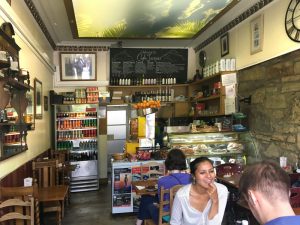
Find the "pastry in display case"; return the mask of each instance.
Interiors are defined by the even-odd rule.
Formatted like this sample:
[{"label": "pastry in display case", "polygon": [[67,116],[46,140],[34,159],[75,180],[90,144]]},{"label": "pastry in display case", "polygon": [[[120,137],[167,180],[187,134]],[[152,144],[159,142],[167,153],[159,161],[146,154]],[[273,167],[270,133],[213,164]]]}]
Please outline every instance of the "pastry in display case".
[{"label": "pastry in display case", "polygon": [[244,153],[244,145],[240,139],[240,133],[236,132],[208,132],[204,133],[168,133],[164,138],[164,144],[170,148],[179,148],[185,153],[187,157],[200,156],[228,156],[233,158]]}]

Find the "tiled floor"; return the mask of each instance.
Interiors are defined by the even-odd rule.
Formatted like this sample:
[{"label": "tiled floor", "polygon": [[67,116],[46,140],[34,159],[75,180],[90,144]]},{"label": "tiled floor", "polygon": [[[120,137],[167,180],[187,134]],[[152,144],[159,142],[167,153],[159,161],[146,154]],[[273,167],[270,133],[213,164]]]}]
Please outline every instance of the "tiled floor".
[{"label": "tiled floor", "polygon": [[[100,186],[99,191],[95,191],[74,193],[71,194],[71,204],[65,208],[65,216],[62,221],[62,225],[120,225],[118,224],[127,225],[135,225],[136,216],[133,214],[111,214],[111,184]],[[45,225],[55,225],[55,215],[50,215],[45,218]]]}]

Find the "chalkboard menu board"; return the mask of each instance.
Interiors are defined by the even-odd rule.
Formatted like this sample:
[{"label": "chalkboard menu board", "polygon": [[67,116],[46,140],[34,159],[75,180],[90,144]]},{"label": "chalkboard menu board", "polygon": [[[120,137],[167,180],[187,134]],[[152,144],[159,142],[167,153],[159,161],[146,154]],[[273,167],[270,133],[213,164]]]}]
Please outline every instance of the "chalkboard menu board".
[{"label": "chalkboard menu board", "polygon": [[124,78],[138,79],[142,77],[159,79],[165,77],[176,78],[176,83],[185,83],[187,80],[187,73],[188,53],[188,49],[153,49],[131,48],[110,48],[110,80]]}]

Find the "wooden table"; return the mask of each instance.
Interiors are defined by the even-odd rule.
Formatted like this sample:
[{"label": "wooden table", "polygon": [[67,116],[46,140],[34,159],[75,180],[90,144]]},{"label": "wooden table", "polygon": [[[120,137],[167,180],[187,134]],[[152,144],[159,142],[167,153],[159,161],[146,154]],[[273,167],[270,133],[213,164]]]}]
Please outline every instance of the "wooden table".
[{"label": "wooden table", "polygon": [[39,202],[43,203],[44,202],[56,201],[60,201],[62,206],[62,217],[64,214],[64,201],[68,193],[69,186],[65,185],[56,185],[58,186],[44,187],[38,188],[38,198]]},{"label": "wooden table", "polygon": [[[157,179],[153,180],[148,180],[136,181],[132,181],[132,186],[135,191],[137,195],[150,195],[154,196],[159,192],[156,190],[152,191],[148,191],[147,188],[147,187],[152,186],[156,186],[158,181]],[[140,189],[139,186],[144,187],[143,189]]]}]

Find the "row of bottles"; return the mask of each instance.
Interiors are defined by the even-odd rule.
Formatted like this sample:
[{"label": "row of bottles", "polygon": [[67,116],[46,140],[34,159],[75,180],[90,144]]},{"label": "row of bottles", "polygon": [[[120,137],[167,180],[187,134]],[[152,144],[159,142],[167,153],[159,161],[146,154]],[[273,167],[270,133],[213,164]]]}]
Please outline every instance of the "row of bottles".
[{"label": "row of bottles", "polygon": [[14,133],[9,133],[5,135],[4,139],[4,143],[7,144],[20,143],[22,138],[21,137],[20,133],[16,133],[16,132]]},{"label": "row of bottles", "polygon": [[95,117],[97,116],[97,112],[76,112],[78,113],[74,112],[64,112],[60,113],[57,113],[56,117],[58,118],[56,119],[63,118],[80,118],[91,117]]},{"label": "row of bottles", "polygon": [[110,80],[110,85],[119,86],[126,86],[145,85],[172,85],[176,84],[176,77],[174,77],[171,75],[166,75],[158,77],[154,77],[150,78],[145,77],[145,75],[140,75],[142,76],[112,76]]},{"label": "row of bottles", "polygon": [[72,141],[58,141],[57,144],[57,150],[94,150],[96,151],[98,149],[97,142],[96,140],[91,140],[87,141],[83,141],[79,142],[79,147],[74,147]]},{"label": "row of bottles", "polygon": [[97,145],[97,141],[95,140],[91,140],[89,141],[83,141],[79,143],[79,150],[97,150],[98,146]]},{"label": "row of bottles", "polygon": [[58,151],[67,150],[72,150],[73,148],[73,142],[71,141],[58,141],[57,144],[56,148]]},{"label": "row of bottles", "polygon": [[92,127],[97,127],[97,119],[86,119],[82,120],[63,120],[57,121],[57,129],[63,130],[66,129],[78,129]]},{"label": "row of bottles", "polygon": [[98,159],[98,155],[97,151],[88,151],[84,152],[78,152],[70,154],[70,161],[81,161],[92,160],[96,160]]},{"label": "row of bottles", "polygon": [[60,140],[74,139],[89,138],[95,138],[97,135],[97,130],[95,129],[91,130],[76,130],[60,132],[57,133],[57,139]]},{"label": "row of bottles", "polygon": [[137,102],[148,101],[152,100],[164,102],[167,101],[173,101],[174,99],[174,89],[168,88],[164,89],[160,89],[156,91],[137,92],[133,95],[133,102]]}]

